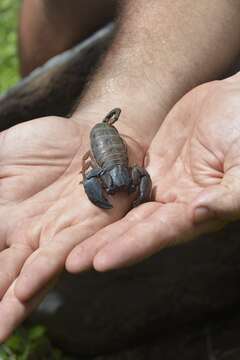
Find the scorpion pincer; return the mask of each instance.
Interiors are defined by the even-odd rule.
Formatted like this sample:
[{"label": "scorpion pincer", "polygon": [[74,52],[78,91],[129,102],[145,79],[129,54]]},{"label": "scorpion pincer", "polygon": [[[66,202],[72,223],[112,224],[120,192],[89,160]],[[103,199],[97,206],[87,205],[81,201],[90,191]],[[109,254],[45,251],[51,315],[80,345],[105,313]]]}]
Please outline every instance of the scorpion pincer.
[{"label": "scorpion pincer", "polygon": [[[90,133],[90,143],[91,149],[84,156],[82,160],[82,165],[83,185],[86,193],[90,201],[97,206],[101,208],[108,209],[112,208],[112,204],[108,200],[104,194],[114,194],[119,191],[127,191],[129,194],[137,190],[137,198],[133,203],[133,208],[142,203],[149,201],[152,187],[151,179],[147,171],[142,167],[136,166],[128,167],[128,159],[127,146],[121,137],[118,131],[113,125],[118,119],[122,109],[116,108],[108,113],[101,123],[97,123],[92,129]],[[92,169],[87,173],[85,172],[91,165]]]}]

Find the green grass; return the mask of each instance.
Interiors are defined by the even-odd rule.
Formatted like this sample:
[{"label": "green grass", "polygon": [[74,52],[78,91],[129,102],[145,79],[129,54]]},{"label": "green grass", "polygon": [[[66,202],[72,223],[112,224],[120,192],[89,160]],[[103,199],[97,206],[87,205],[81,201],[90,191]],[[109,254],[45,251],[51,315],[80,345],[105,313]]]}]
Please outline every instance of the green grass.
[{"label": "green grass", "polygon": [[17,36],[18,18],[18,14],[20,2],[19,0],[0,0],[0,93],[4,92],[10,87],[14,85],[19,79],[18,65],[17,46]]},{"label": "green grass", "polygon": [[33,326],[35,327],[27,328],[21,327],[15,331],[15,332],[5,343],[0,345],[0,360],[71,360],[70,357],[66,356],[58,349],[52,346],[50,339],[47,336],[45,327],[39,326]]}]

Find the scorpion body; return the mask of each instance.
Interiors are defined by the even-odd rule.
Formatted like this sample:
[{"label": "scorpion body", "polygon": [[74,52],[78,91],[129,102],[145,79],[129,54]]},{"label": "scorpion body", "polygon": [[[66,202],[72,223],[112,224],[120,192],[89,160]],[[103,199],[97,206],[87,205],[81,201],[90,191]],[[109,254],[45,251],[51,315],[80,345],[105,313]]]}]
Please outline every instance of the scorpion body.
[{"label": "scorpion body", "polygon": [[[117,108],[112,110],[104,119],[103,122],[96,124],[91,131],[90,138],[91,150],[87,152],[83,158],[82,171],[84,188],[89,200],[99,207],[107,209],[113,207],[104,195],[104,191],[108,194],[114,194],[119,191],[127,191],[130,193],[136,190],[139,192],[137,200],[133,204],[134,207],[141,203],[149,200],[151,189],[151,180],[149,175],[145,169],[138,166],[128,167],[128,160],[127,146],[119,134],[117,129],[112,124],[118,120],[121,110]],[[85,172],[90,165],[93,168],[86,174]],[[91,162],[85,162],[90,156]]]},{"label": "scorpion body", "polygon": [[109,126],[106,122],[102,122],[95,125],[90,134],[91,148],[93,156],[96,162],[101,168],[105,169],[118,164],[119,165],[128,166],[128,158],[126,146],[119,134],[116,128],[112,126]]}]

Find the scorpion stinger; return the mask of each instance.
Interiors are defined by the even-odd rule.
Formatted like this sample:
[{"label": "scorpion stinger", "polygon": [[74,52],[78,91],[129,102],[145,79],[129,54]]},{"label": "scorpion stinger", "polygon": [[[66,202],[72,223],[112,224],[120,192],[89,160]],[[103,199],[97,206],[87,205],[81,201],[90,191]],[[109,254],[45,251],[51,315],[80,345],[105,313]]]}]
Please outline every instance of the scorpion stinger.
[{"label": "scorpion stinger", "polygon": [[105,117],[103,120],[103,122],[108,123],[106,124],[112,125],[117,121],[121,113],[121,109],[119,108],[115,108],[109,112]]}]

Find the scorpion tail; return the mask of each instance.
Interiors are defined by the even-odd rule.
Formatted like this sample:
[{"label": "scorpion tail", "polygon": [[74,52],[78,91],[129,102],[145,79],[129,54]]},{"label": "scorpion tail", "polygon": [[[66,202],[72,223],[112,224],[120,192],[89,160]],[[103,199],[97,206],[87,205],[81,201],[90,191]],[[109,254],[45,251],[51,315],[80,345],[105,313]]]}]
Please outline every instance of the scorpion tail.
[{"label": "scorpion tail", "polygon": [[95,177],[91,177],[93,178],[83,180],[83,183],[85,191],[90,201],[95,205],[101,208],[106,209],[110,209],[113,207],[111,203],[107,200],[103,193],[103,192],[100,181]]}]

